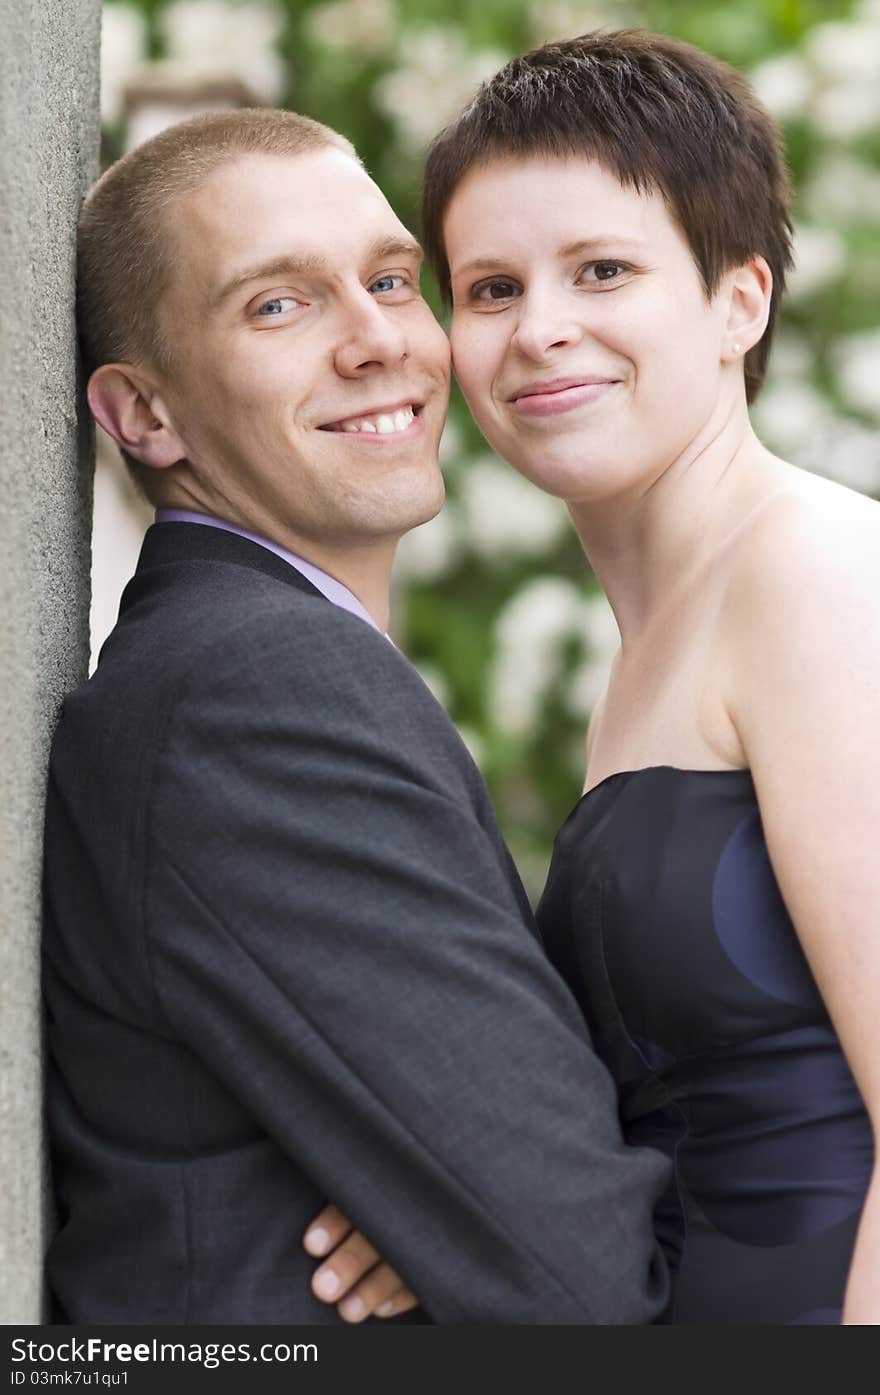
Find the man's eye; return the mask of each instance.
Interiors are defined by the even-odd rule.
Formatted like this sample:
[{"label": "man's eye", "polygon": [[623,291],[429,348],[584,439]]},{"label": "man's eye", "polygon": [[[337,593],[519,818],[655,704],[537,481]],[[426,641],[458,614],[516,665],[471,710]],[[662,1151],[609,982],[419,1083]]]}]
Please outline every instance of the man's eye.
[{"label": "man's eye", "polygon": [[297,306],[300,302],[292,297],[278,297],[262,304],[258,309],[257,314],[266,318],[277,317],[278,314],[283,313],[285,309]]},{"label": "man's eye", "polygon": [[400,288],[407,283],[407,278],[400,274],[389,274],[379,278],[368,287],[370,291],[377,294],[383,294]]},{"label": "man's eye", "polygon": [[473,300],[484,302],[502,301],[514,297],[519,290],[512,281],[499,278],[481,283],[474,288],[471,294]]}]

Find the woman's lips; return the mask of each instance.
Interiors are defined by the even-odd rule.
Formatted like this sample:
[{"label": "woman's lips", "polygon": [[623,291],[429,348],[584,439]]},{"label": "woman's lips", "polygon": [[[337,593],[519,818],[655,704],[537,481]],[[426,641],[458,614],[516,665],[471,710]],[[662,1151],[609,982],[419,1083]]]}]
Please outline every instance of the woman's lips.
[{"label": "woman's lips", "polygon": [[557,384],[535,385],[523,390],[513,398],[511,405],[518,415],[529,417],[542,417],[558,415],[596,401],[617,385],[619,380],[609,379],[593,379],[588,381],[582,380]]}]

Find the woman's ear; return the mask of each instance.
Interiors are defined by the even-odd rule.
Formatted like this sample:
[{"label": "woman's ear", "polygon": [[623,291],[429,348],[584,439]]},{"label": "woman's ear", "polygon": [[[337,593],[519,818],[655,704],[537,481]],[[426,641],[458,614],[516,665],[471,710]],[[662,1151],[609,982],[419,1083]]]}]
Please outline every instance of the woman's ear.
[{"label": "woman's ear", "polygon": [[729,362],[741,359],[760,340],[766,328],[769,317],[773,282],[771,269],[763,256],[758,255],[728,273],[728,312],[722,349],[722,361]]},{"label": "woman's ear", "polygon": [[92,374],[87,387],[88,402],[95,419],[126,453],[152,468],[163,469],[173,465],[186,456],[185,447],[177,434],[161,396],[141,371],[128,363],[102,365]]}]

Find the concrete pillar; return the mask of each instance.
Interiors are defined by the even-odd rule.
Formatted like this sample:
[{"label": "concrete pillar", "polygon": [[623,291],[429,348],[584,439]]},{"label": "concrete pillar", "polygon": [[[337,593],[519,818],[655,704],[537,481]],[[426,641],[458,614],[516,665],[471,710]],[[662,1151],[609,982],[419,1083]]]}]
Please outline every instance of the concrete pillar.
[{"label": "concrete pillar", "polygon": [[42,813],[46,760],[53,723],[64,691],[84,679],[87,664],[92,438],[78,393],[74,325],[75,221],[83,192],[97,173],[100,0],[0,0],[0,359],[0,1322],[36,1323],[41,1317],[42,1260],[47,1214],[43,1147],[38,943]]}]

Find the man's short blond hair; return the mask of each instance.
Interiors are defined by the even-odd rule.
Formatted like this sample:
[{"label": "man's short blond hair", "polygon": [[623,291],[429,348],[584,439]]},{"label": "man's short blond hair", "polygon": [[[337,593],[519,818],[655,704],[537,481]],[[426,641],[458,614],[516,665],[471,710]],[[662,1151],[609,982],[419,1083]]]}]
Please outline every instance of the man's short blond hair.
[{"label": "man's short blond hair", "polygon": [[167,236],[166,218],[171,203],[194,189],[219,167],[250,154],[294,156],[333,146],[358,159],[351,142],[330,128],[294,112],[265,108],[215,112],[184,120],[127,153],[101,176],[85,199],[78,227],[77,311],[83,363],[87,376],[106,363],[147,364],[166,372],[173,360],[173,350],[159,324],[157,308],[170,282],[173,266],[172,240]]}]

